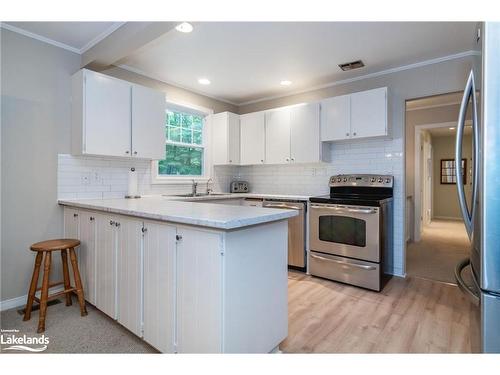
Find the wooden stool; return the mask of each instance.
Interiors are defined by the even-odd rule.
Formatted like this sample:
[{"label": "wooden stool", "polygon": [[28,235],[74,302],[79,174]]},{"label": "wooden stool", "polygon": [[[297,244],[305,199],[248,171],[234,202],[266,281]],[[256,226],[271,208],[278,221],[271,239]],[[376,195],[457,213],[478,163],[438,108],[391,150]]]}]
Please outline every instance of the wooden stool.
[{"label": "wooden stool", "polygon": [[[75,239],[57,239],[39,242],[34,244],[29,248],[36,253],[35,264],[23,320],[25,321],[30,320],[33,302],[34,301],[38,302],[40,306],[40,313],[37,333],[41,333],[45,331],[45,323],[47,306],[47,302],[62,295],[65,295],[66,301],[66,306],[72,305],[71,293],[76,293],[80,306],[81,316],[87,315],[83,289],[74,248],[80,245],[80,241]],[[52,251],[61,251],[63,271],[63,281],[50,284],[49,281],[51,265],[51,257]],[[70,260],[72,265],[76,287],[71,287],[67,258],[67,250],[69,250]],[[41,288],[37,288],[40,268],[43,256],[45,255],[43,279]],[[49,297],[48,292],[49,288],[58,285],[64,285],[64,290]],[[37,290],[41,290],[41,298],[34,297]]]}]

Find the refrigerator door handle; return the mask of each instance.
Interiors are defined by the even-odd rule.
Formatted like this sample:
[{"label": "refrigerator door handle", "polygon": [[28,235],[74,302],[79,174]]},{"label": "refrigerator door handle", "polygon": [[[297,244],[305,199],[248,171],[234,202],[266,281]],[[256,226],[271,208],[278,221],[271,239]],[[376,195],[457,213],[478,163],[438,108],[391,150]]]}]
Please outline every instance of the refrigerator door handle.
[{"label": "refrigerator door handle", "polygon": [[[474,289],[466,284],[461,275],[464,268],[470,265],[470,258],[466,258],[459,262],[455,268],[455,279],[459,288],[465,295],[469,297],[469,301],[475,306],[479,306],[480,302],[480,295],[476,294]],[[476,290],[480,290],[479,289],[476,284]],[[473,281],[474,283],[474,277],[472,277]]]},{"label": "refrigerator door handle", "polygon": [[[455,153],[455,173],[459,204],[468,236],[472,238],[473,214],[475,209],[477,192],[478,166],[478,143],[479,139],[478,134],[476,93],[475,89],[474,74],[471,70],[465,87],[460,109],[457,127],[457,131]],[[474,138],[474,164],[473,187],[471,210],[468,208],[465,196],[462,171],[462,142],[466,117],[467,104],[472,95],[472,123]]]}]

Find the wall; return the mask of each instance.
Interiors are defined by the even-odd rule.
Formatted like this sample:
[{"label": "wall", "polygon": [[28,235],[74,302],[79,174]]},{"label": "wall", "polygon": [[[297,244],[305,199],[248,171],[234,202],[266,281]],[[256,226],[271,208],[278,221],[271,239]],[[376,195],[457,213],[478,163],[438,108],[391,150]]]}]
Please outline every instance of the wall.
[{"label": "wall", "polygon": [[[451,218],[462,219],[458,201],[456,185],[440,184],[440,159],[454,159],[455,149],[455,134],[448,136],[432,136],[433,158],[433,218]],[[462,156],[467,159],[467,183],[464,188],[469,204],[472,194],[472,180],[470,170],[472,166],[472,139],[471,135],[464,135],[462,146]]]},{"label": "wall", "polygon": [[[44,239],[61,237],[62,233],[62,212],[57,203],[57,154],[70,152],[70,76],[79,68],[80,56],[67,51],[6,30],[1,28],[2,62],[1,66],[2,146],[1,167],[2,195],[1,282],[0,297],[1,301],[27,294],[33,268],[34,254],[29,249],[30,244]],[[59,258],[55,258],[55,269],[54,279],[58,276]]]},{"label": "wall", "polygon": [[[392,274],[401,275],[405,274],[404,265],[405,243],[404,239],[405,203],[404,155],[405,149],[404,139],[405,135],[405,100],[459,91],[463,90],[467,75],[472,65],[472,56],[442,62],[367,78],[362,80],[340,84],[318,90],[241,106],[239,110],[241,114],[282,106],[315,101],[325,98],[384,86],[388,86],[388,114],[389,124],[392,129],[392,139],[383,141],[377,140],[362,142],[358,141],[334,144],[332,148],[332,163],[320,168],[315,172],[311,171],[306,178],[300,177],[300,172],[305,166],[287,166],[280,171],[271,167],[242,167],[240,178],[248,179],[259,191],[274,190],[272,191],[285,190],[291,193],[305,192],[307,186],[315,190],[310,193],[326,192],[328,174],[340,173],[363,172],[370,173],[387,172],[395,175],[394,234],[394,263],[392,267]],[[324,176],[313,176],[314,173],[326,174]]]}]

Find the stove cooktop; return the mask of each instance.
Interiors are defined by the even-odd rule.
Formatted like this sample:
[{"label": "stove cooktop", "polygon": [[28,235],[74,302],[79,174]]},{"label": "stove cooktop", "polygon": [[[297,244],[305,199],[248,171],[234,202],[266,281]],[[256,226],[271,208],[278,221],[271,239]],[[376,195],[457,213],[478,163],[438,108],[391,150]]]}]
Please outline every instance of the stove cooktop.
[{"label": "stove cooktop", "polygon": [[393,199],[392,196],[382,195],[374,195],[370,196],[366,195],[326,195],[313,197],[309,199],[311,203],[336,204],[344,205],[361,206],[380,207],[381,203],[383,203]]}]

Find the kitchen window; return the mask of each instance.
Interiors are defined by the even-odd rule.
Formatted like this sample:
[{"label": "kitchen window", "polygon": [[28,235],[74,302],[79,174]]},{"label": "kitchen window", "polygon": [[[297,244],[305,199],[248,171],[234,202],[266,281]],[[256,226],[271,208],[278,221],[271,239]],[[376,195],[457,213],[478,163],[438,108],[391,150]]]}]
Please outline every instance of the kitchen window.
[{"label": "kitchen window", "polygon": [[207,172],[209,169],[207,161],[208,158],[206,144],[206,119],[207,113],[199,110],[172,104],[168,104],[165,113],[165,130],[166,134],[165,155],[165,159],[153,162],[153,183],[166,183],[185,182],[192,179],[201,180],[208,179]]}]

